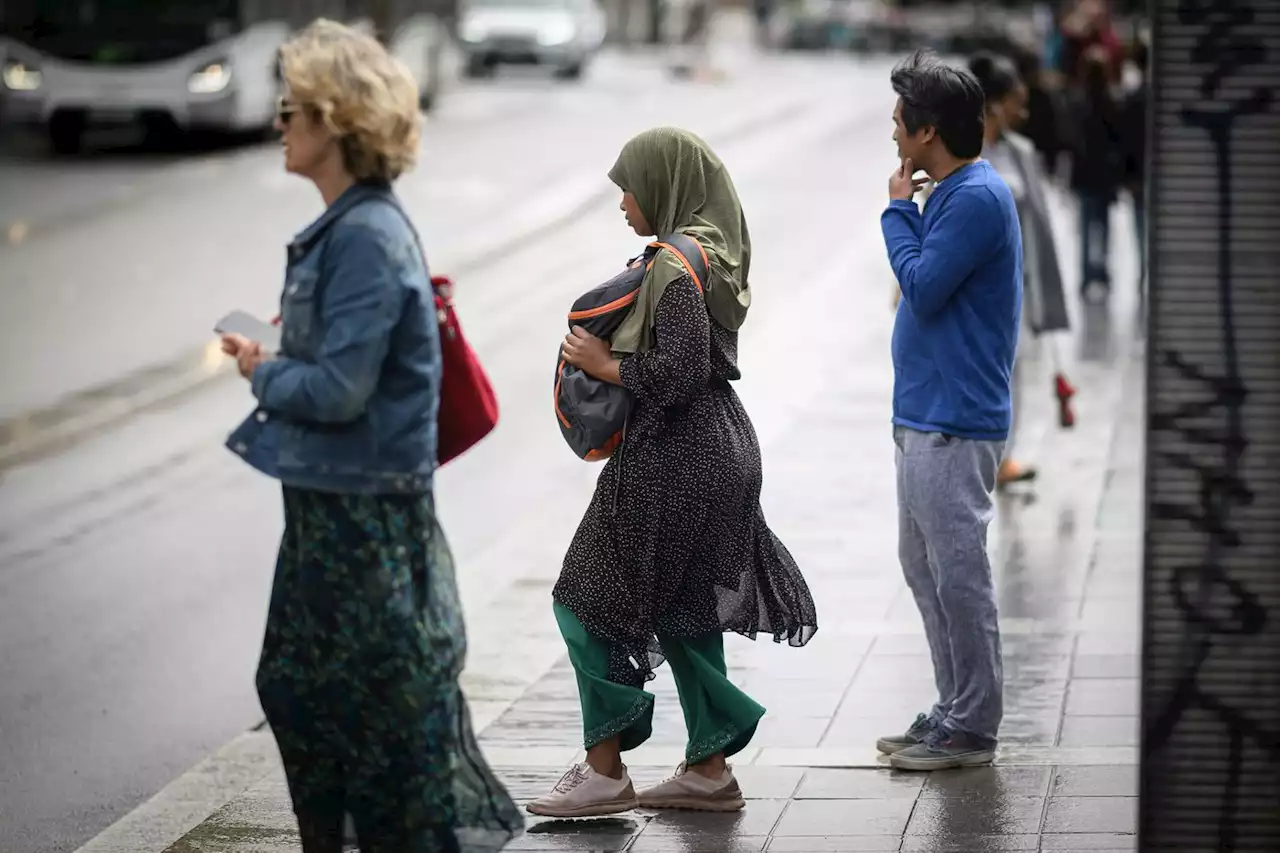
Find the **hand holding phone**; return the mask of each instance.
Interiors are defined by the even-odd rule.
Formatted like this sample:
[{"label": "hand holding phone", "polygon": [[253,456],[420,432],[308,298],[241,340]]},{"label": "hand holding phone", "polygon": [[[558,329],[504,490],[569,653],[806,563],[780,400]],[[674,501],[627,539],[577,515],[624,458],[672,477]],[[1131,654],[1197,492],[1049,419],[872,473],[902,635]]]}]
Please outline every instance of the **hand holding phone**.
[{"label": "hand holding phone", "polygon": [[216,323],[214,327],[215,332],[221,335],[239,335],[259,345],[267,352],[277,352],[280,347],[281,337],[279,327],[261,320],[243,311],[238,310],[230,313]]},{"label": "hand holding phone", "polygon": [[260,345],[237,333],[222,334],[221,341],[221,349],[223,353],[234,358],[238,359],[240,355],[248,350],[257,350],[262,351]]}]

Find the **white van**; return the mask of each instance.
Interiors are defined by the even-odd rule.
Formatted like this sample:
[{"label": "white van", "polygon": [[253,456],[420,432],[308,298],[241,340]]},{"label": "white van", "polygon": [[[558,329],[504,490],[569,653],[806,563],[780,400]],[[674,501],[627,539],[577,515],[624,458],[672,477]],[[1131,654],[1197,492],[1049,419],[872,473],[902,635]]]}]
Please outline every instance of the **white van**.
[{"label": "white van", "polygon": [[[0,119],[10,124],[45,127],[56,152],[77,152],[84,130],[91,125],[144,122],[182,131],[202,129],[237,132],[269,129],[280,88],[277,51],[293,32],[316,18],[327,17],[371,26],[360,4],[342,0],[0,0]],[[417,4],[400,3],[401,13],[386,25],[388,48],[411,68],[427,106],[440,90],[440,52],[446,38],[436,16],[404,8]]]}]

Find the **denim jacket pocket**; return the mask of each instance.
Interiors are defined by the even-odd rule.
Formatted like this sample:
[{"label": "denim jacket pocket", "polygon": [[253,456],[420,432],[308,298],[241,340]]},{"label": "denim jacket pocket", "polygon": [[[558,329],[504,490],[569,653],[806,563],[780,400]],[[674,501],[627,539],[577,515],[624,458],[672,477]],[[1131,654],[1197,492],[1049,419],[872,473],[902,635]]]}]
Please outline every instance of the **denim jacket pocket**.
[{"label": "denim jacket pocket", "polygon": [[279,461],[283,472],[304,470],[320,474],[356,475],[367,473],[371,461],[377,458],[378,442],[371,423],[365,417],[351,424],[331,425],[287,423],[282,432]]},{"label": "denim jacket pocket", "polygon": [[309,361],[314,359],[317,343],[312,339],[319,326],[318,271],[301,265],[289,270],[281,302],[282,351],[287,355]]}]

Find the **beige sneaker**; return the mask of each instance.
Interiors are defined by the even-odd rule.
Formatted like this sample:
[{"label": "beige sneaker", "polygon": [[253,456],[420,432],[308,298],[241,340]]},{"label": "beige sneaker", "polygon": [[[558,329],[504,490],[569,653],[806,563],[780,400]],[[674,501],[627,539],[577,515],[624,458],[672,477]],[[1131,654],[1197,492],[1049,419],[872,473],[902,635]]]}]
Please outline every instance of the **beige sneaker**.
[{"label": "beige sneaker", "polygon": [[689,771],[686,764],[681,763],[674,776],[660,784],[641,792],[638,797],[641,807],[656,809],[674,809],[719,812],[729,812],[741,810],[746,805],[741,790],[729,766],[718,779],[710,779],[698,773]]},{"label": "beige sneaker", "polygon": [[566,772],[551,793],[527,805],[526,810],[534,815],[556,818],[570,818],[591,817],[615,814],[632,810],[638,806],[635,790],[625,767],[619,780],[598,773],[586,763],[576,765]]}]

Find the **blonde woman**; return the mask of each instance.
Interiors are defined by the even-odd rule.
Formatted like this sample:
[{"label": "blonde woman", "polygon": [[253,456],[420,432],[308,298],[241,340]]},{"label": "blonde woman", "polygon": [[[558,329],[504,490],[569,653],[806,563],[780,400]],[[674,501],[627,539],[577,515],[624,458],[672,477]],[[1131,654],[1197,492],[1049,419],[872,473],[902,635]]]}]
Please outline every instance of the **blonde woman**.
[{"label": "blonde woman", "polygon": [[241,336],[225,336],[223,345],[250,384],[258,407],[227,442],[249,465],[283,483],[285,529],[278,557],[256,687],[281,753],[305,853],[341,853],[344,815],[351,814],[363,853],[499,850],[521,825],[520,815],[478,750],[457,680],[463,665],[465,638],[450,552],[435,513],[433,490],[441,367],[438,327],[426,265],[411,225],[391,190],[391,183],[415,162],[420,130],[417,90],[410,76],[375,40],[332,22],[318,21],[281,49],[281,64],[287,91],[278,108],[286,169],[313,182],[327,209],[289,244],[280,352],[273,354]]}]

